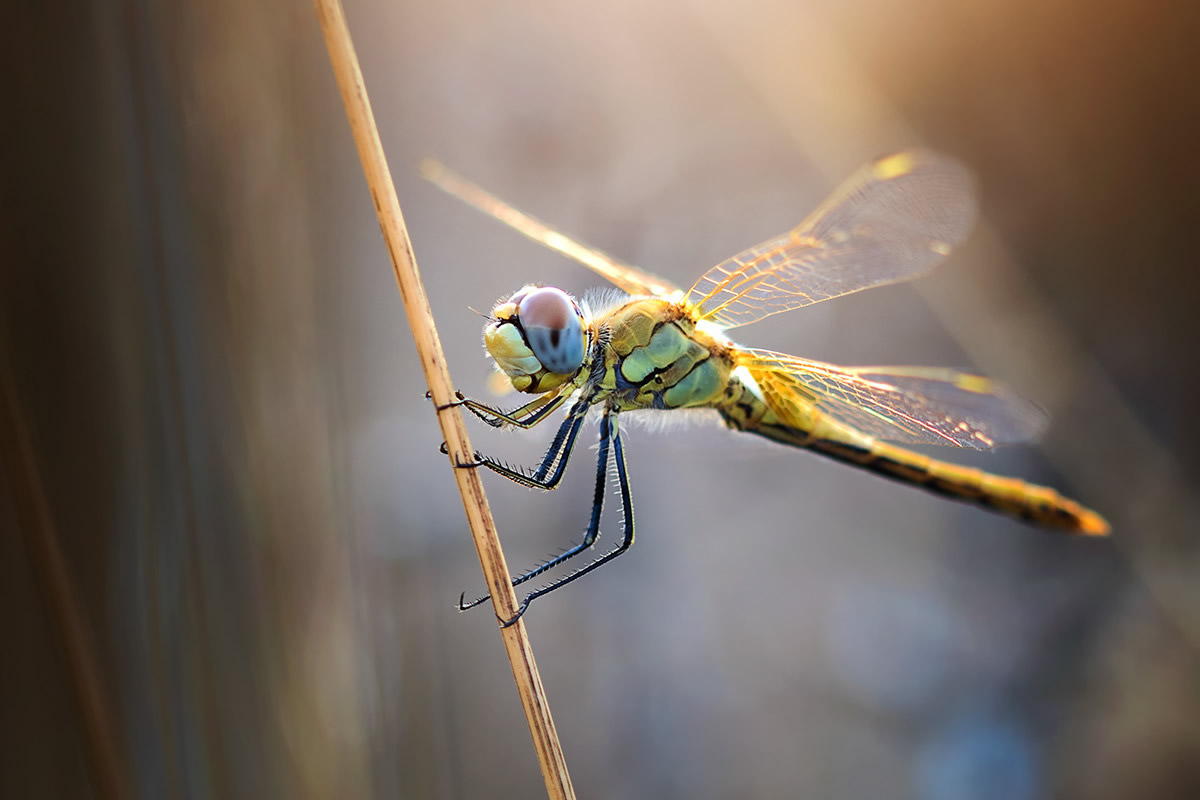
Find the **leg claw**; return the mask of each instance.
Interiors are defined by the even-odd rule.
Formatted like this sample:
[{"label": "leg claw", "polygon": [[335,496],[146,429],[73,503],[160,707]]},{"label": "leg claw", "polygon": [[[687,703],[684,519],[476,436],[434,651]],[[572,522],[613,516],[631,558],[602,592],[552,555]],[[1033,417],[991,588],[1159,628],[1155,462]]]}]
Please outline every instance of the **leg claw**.
[{"label": "leg claw", "polygon": [[[456,461],[454,467],[462,469],[473,469],[484,465],[485,461],[480,453],[476,452],[473,461],[469,462]],[[442,454],[449,455],[449,451],[447,443],[444,440],[439,447],[439,450]]]},{"label": "leg claw", "polygon": [[[453,402],[441,405],[436,405],[435,408],[438,412],[464,405],[466,398],[461,391],[455,391],[455,396],[457,400]],[[427,390],[425,394],[425,399],[432,399],[432,390]]]},{"label": "leg claw", "polygon": [[508,628],[515,624],[525,613],[529,605],[529,598],[527,598],[520,606],[512,617],[506,620],[497,615],[496,616],[501,628]]}]

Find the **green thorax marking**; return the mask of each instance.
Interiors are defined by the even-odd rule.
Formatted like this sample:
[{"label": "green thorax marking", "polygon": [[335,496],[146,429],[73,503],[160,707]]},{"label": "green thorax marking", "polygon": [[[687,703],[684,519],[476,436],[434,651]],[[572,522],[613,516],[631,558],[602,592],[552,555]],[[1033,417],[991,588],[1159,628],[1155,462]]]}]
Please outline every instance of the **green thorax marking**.
[{"label": "green thorax marking", "polygon": [[597,339],[603,349],[605,372],[599,388],[619,410],[652,408],[669,409],[714,405],[726,389],[733,366],[726,341],[697,328],[695,321],[683,306],[666,300],[642,299],[629,302],[596,321]]}]

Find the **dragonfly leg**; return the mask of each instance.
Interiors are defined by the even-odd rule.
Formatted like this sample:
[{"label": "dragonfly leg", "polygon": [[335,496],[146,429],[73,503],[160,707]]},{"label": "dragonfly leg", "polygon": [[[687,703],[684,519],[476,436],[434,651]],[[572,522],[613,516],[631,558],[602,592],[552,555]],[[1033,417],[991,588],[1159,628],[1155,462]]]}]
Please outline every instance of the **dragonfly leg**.
[{"label": "dragonfly leg", "polygon": [[[515,623],[525,612],[534,600],[552,592],[594,570],[628,550],[634,542],[634,524],[632,502],[622,443],[617,425],[615,414],[606,411],[601,427],[601,456],[598,463],[596,491],[592,514],[585,542],[594,542],[599,534],[599,523],[608,474],[608,448],[605,443],[611,438],[613,454],[621,495],[624,520],[623,540],[612,550],[570,574],[526,595],[514,616],[507,620],[501,620],[501,627],[507,627]],[[572,548],[577,554],[585,547]],[[553,563],[563,563],[561,557]]]},{"label": "dragonfly leg", "polygon": [[565,393],[553,398],[542,396],[521,407],[507,412],[466,397],[460,393],[456,393],[459,399],[454,405],[461,405],[491,427],[500,428],[509,425],[525,429],[531,428],[543,421],[566,401],[568,395]]},{"label": "dragonfly leg", "polygon": [[[607,412],[602,424],[597,463],[596,485],[592,512],[588,527],[581,542],[512,579],[512,585],[517,586],[530,580],[563,563],[593,546],[599,535],[599,524],[607,481],[607,469],[611,439],[609,433]],[[465,602],[465,593],[460,596],[458,608],[462,612],[490,600],[490,594],[479,597],[470,602]],[[518,615],[506,623],[505,627],[512,624],[527,605],[528,597]]]},{"label": "dragonfly leg", "polygon": [[[509,425],[526,429],[534,427],[562,405],[569,395],[565,393],[557,396],[541,396],[523,406],[508,412],[493,407],[467,397],[460,391],[455,391],[456,401],[434,407],[438,412],[457,407],[464,407],[491,427],[499,428]],[[432,399],[432,390],[426,390],[425,399]]]},{"label": "dragonfly leg", "polygon": [[560,426],[544,458],[536,468],[532,469],[508,464],[476,452],[474,462],[456,465],[465,468],[484,466],[512,481],[528,487],[549,490],[556,488],[562,477],[576,441],[578,433],[585,419],[590,402],[589,398],[582,398],[573,405],[566,418]]},{"label": "dragonfly leg", "polygon": [[[510,480],[532,488],[554,489],[561,478],[563,469],[568,458],[576,436],[585,416],[588,403],[581,399],[571,410],[556,434],[548,451],[538,468],[531,470],[523,467],[510,465],[484,455],[477,451],[473,454],[475,460],[468,462],[459,461],[455,463],[455,468],[470,469],[485,466]],[[449,454],[448,445],[444,440],[439,447],[441,454]],[[546,481],[546,474],[554,466],[554,474]],[[567,445],[566,453],[561,452],[565,441]]]},{"label": "dragonfly leg", "polygon": [[[456,401],[440,405],[435,405],[435,410],[440,412],[441,411],[460,406],[466,404],[467,398],[459,391],[455,391]],[[425,399],[432,400],[432,389],[426,391],[425,395]]]},{"label": "dragonfly leg", "polygon": [[[475,460],[468,462],[456,461],[454,465],[456,469],[473,469],[486,464],[479,452],[474,453]],[[440,452],[445,455],[449,455],[449,450],[447,442],[443,441],[439,447]]]}]

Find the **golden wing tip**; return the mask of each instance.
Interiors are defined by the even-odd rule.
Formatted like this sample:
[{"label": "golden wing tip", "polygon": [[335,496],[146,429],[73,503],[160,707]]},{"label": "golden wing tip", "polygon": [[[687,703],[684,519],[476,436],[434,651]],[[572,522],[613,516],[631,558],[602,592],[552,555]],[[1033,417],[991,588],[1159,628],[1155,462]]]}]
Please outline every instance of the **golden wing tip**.
[{"label": "golden wing tip", "polygon": [[874,175],[877,179],[882,181],[891,180],[908,174],[913,171],[917,161],[916,155],[912,152],[906,151],[887,156],[877,160],[872,166]]}]

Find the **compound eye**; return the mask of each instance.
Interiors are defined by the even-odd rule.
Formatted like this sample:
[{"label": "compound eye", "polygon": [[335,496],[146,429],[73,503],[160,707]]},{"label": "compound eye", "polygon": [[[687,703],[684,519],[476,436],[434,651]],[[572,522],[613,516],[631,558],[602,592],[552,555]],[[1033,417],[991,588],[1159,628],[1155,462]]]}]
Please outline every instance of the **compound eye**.
[{"label": "compound eye", "polygon": [[582,315],[577,305],[564,291],[550,287],[530,289],[518,302],[518,317],[530,348],[540,363],[551,372],[559,374],[573,373],[581,366],[584,356],[584,340]]}]

